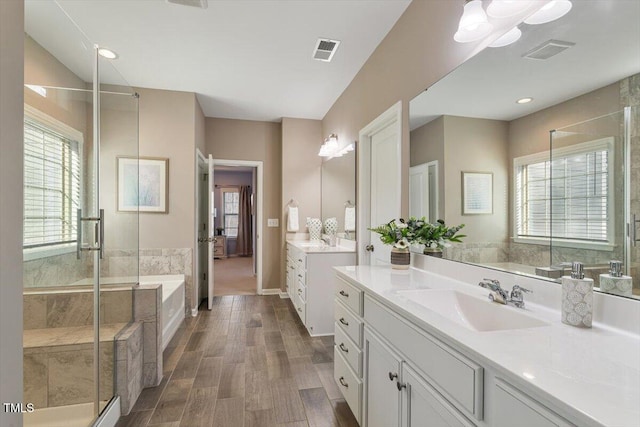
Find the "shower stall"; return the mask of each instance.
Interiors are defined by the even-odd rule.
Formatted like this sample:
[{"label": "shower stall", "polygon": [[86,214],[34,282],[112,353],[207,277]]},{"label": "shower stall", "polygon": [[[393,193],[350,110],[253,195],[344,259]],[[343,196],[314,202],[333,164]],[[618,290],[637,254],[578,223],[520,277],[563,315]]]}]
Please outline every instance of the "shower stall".
[{"label": "shower stall", "polygon": [[[24,226],[23,241],[24,265],[24,349],[24,403],[31,403],[36,411],[24,415],[24,426],[44,426],[87,427],[118,404],[116,389],[123,371],[115,343],[133,320],[133,289],[138,282],[138,210],[119,202],[119,195],[138,196],[138,96],[109,60],[98,55],[98,46],[78,28],[56,2],[28,1],[25,5]],[[56,37],[51,37],[51,28],[57,28]]]},{"label": "shower stall", "polygon": [[[640,298],[640,257],[640,158],[640,98],[637,89],[640,84],[640,75],[634,75],[621,82],[621,96],[622,110],[551,131],[551,145],[549,201],[551,236],[551,264],[557,266],[567,266],[573,261],[583,262],[585,266],[585,275],[594,279],[595,284],[601,291],[627,297]],[[600,275],[609,273],[609,261],[621,261],[623,274],[632,277],[632,286],[619,289],[603,289],[600,285]]]}]

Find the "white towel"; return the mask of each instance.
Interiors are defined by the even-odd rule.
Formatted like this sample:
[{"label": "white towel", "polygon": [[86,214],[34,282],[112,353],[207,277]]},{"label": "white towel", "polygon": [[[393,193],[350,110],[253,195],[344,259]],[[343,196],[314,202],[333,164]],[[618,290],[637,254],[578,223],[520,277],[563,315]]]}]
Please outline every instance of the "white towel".
[{"label": "white towel", "polygon": [[355,207],[346,207],[345,210],[345,231],[356,231],[356,211]]},{"label": "white towel", "polygon": [[288,208],[288,212],[287,231],[291,232],[295,232],[299,231],[299,222],[298,207],[289,206]]}]

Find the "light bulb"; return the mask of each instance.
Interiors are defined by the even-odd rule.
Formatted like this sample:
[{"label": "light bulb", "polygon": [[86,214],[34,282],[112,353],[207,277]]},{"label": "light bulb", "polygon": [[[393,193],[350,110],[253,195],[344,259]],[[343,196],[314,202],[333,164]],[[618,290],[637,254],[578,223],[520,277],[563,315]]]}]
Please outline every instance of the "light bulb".
[{"label": "light bulb", "polygon": [[494,48],[506,46],[515,42],[521,38],[522,32],[518,27],[515,27],[509,31],[489,45],[489,47],[494,47]]},{"label": "light bulb", "polygon": [[458,29],[454,36],[454,40],[461,43],[471,42],[479,40],[488,35],[493,30],[493,25],[488,22],[487,16],[483,9],[481,0],[472,0],[464,6],[463,16],[461,17]]},{"label": "light bulb", "polygon": [[118,56],[115,52],[109,49],[105,48],[98,48],[98,54],[103,57],[107,59],[116,59]]},{"label": "light bulb", "polygon": [[510,17],[522,12],[528,8],[532,2],[531,0],[493,0],[487,9],[487,13],[490,17],[499,19],[504,18]]},{"label": "light bulb", "polygon": [[535,25],[547,23],[558,19],[568,13],[572,9],[572,4],[570,0],[552,0],[528,18],[524,20],[525,23],[531,25]]}]

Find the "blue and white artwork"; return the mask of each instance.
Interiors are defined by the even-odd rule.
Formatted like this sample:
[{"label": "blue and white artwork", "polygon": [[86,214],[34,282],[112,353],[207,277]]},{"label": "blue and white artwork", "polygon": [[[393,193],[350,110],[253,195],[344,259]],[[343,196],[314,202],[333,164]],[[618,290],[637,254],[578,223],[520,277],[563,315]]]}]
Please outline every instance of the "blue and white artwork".
[{"label": "blue and white artwork", "polygon": [[167,204],[168,184],[167,180],[168,164],[168,159],[139,158],[141,159],[118,157],[118,211],[136,211],[145,212],[168,213]]}]

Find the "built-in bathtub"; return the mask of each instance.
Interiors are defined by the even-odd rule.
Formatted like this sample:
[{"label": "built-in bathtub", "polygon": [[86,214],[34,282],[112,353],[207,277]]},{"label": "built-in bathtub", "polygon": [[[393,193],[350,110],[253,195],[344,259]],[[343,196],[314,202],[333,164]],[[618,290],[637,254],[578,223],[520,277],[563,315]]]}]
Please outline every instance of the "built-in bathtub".
[{"label": "built-in bathtub", "polygon": [[185,284],[184,275],[160,275],[156,276],[140,276],[140,286],[142,286],[161,283],[162,287],[162,349],[164,350],[180,326],[185,317]]}]

